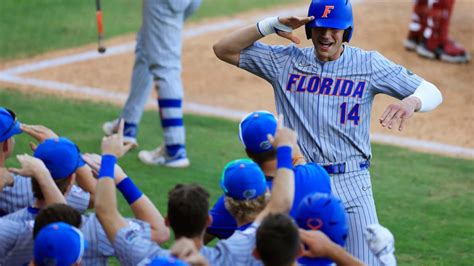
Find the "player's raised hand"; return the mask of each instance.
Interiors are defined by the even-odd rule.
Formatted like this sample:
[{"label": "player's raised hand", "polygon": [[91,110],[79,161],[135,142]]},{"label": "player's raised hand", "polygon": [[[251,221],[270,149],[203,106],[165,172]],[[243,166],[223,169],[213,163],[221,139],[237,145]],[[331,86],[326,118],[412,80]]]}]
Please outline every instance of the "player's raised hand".
[{"label": "player's raised hand", "polygon": [[21,130],[26,133],[32,137],[37,141],[40,143],[47,139],[54,138],[58,138],[58,135],[52,130],[42,125],[31,125],[21,123]]},{"label": "player's raised hand", "polygon": [[283,122],[283,116],[281,113],[278,117],[278,121],[277,128],[274,138],[270,133],[267,137],[270,142],[273,146],[275,148],[279,147],[280,146],[289,146],[291,147],[296,143],[297,137],[296,133],[291,129],[284,127]]},{"label": "player's raised hand", "polygon": [[390,104],[386,109],[382,115],[379,120],[380,124],[384,127],[388,127],[388,129],[392,129],[393,126],[399,121],[401,121],[398,128],[401,132],[408,119],[412,117],[415,111],[420,109],[421,103],[419,99],[415,97],[408,97],[396,104]]},{"label": "player's raised hand", "polygon": [[306,250],[304,250],[302,256],[315,258],[322,257],[327,257],[330,250],[331,245],[334,245],[332,241],[322,232],[317,230],[313,231],[299,229],[299,233],[302,243],[306,245],[309,248]]},{"label": "player's raised hand", "polygon": [[134,147],[134,143],[129,143],[123,144],[123,140],[124,120],[122,118],[119,123],[118,131],[117,133],[110,136],[106,136],[102,139],[102,143],[101,147],[102,151],[102,154],[111,154],[119,158],[121,157]]},{"label": "player's raised hand", "polygon": [[175,241],[170,251],[173,256],[186,262],[190,265],[195,266],[205,266],[209,265],[205,258],[200,254],[195,245],[190,239],[183,237]]},{"label": "player's raised hand", "polygon": [[[300,27],[313,20],[314,20],[314,16],[306,17],[290,16],[292,17],[280,17],[278,18],[279,22],[289,27],[294,30]],[[297,44],[301,42],[299,38],[291,32],[289,32],[280,30],[276,32],[278,35],[291,41]]]},{"label": "player's raised hand", "polygon": [[9,171],[22,176],[29,177],[40,178],[46,176],[50,176],[49,170],[47,169],[45,165],[41,160],[31,156],[27,154],[22,154],[24,155],[17,155],[17,158],[21,165],[21,168],[9,168]]},{"label": "player's raised hand", "polygon": [[4,167],[0,167],[0,189],[6,186],[11,186],[14,184],[14,180],[12,175],[10,171],[9,171],[5,168]]},{"label": "player's raised hand", "polygon": [[[100,169],[102,157],[100,155],[93,153],[86,153],[82,155],[82,157],[86,164],[90,167],[92,171],[94,176],[97,177]],[[117,164],[115,164],[114,169],[114,174],[116,183],[118,183],[128,176],[127,175],[121,167]]]}]

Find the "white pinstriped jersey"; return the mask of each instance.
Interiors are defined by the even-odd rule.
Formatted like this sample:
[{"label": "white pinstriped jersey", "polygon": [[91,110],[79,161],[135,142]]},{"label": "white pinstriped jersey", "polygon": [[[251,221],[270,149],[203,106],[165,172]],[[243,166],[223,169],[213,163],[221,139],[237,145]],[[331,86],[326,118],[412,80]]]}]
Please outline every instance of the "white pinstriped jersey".
[{"label": "white pinstriped jersey", "polygon": [[[216,247],[203,247],[200,252],[208,261],[210,265],[224,265],[243,266],[262,265],[262,263],[256,260],[251,254],[255,244],[256,229],[259,225],[255,223],[244,231],[237,231],[228,239],[217,242]],[[170,255],[169,250],[164,249],[150,240],[144,239],[131,230],[128,226],[119,230],[114,241],[114,245],[118,259],[122,265],[147,265],[154,257],[165,257]]]},{"label": "white pinstriped jersey", "polygon": [[113,245],[115,249],[117,259],[120,261],[120,265],[128,265],[132,266],[137,265],[146,265],[150,258],[161,257],[165,257],[170,255],[169,251],[162,248],[154,242],[149,239],[144,238],[138,234],[129,226],[120,229],[117,233],[114,241]]},{"label": "white pinstriped jersey", "polygon": [[36,215],[39,211],[39,208],[27,207],[22,209],[21,209],[2,217],[4,219],[5,219],[18,222],[23,222],[30,221],[35,219]]},{"label": "white pinstriped jersey", "polygon": [[[6,219],[8,216],[0,218],[0,266],[5,265],[24,265],[32,259],[33,243],[32,237],[34,224],[33,220],[23,221],[17,221]],[[106,235],[95,214],[87,215],[83,215],[82,218],[81,230],[87,243],[87,248],[84,253],[81,265],[89,265],[93,266],[98,265],[108,265],[108,258],[115,255],[115,251],[112,245],[108,240]],[[132,231],[143,239],[151,241],[151,229],[148,223],[134,219],[126,219]]]},{"label": "white pinstriped jersey", "polygon": [[277,112],[285,114],[285,124],[298,133],[300,146],[303,153],[308,160],[319,163],[334,163],[352,161],[357,161],[361,162],[371,158],[371,152],[369,132],[370,128],[370,116],[373,99],[377,93],[387,94],[400,99],[404,98],[412,94],[419,85],[422,79],[405,68],[390,61],[377,52],[373,51],[365,51],[361,49],[345,45],[343,54],[336,61],[322,62],[315,56],[314,47],[300,48],[293,45],[287,46],[272,46],[257,42],[241,52],[240,57],[239,67],[265,79],[273,86]]},{"label": "white pinstriped jersey", "polygon": [[33,221],[27,221],[19,222],[0,218],[0,266],[15,265],[27,265],[32,258],[33,248],[32,232],[33,232]]},{"label": "white pinstriped jersey", "polygon": [[[82,265],[108,265],[108,257],[115,256],[116,254],[113,245],[109,241],[102,227],[95,214],[87,216],[83,216],[83,219],[81,229],[88,244],[88,248],[85,250],[83,258]],[[126,219],[129,227],[134,232],[142,238],[151,241],[151,229],[149,224],[143,221],[134,219]]]},{"label": "white pinstriped jersey", "polygon": [[[0,216],[12,213],[18,210],[32,205],[34,200],[32,189],[31,180],[30,178],[14,175],[14,187],[5,187],[0,193]],[[89,204],[90,198],[90,194],[86,192],[79,187],[74,184],[70,191],[66,196],[67,204],[82,213],[84,213],[87,209]]]},{"label": "white pinstriped jersey", "polygon": [[[260,224],[258,223],[253,223],[246,229],[244,231],[236,230],[228,239],[217,242],[216,246],[212,248],[208,247],[201,248],[201,253],[207,258],[211,265],[224,265],[247,266],[260,266],[264,264],[253,257],[252,252],[255,246],[256,238],[256,231]],[[219,259],[224,256],[228,257],[232,260],[228,264],[218,263],[214,264],[210,262],[216,261],[220,263]]]}]

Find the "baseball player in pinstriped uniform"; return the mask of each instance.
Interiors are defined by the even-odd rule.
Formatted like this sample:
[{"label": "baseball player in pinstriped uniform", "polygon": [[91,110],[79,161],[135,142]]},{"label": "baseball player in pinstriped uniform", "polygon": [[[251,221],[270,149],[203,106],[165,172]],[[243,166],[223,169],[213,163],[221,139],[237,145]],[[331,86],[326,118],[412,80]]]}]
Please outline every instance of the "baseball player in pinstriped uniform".
[{"label": "baseball player in pinstriped uniform", "polygon": [[81,265],[81,261],[83,258],[84,251],[86,247],[84,236],[81,231],[75,227],[63,222],[56,222],[48,225],[41,229],[41,231],[35,236],[34,254],[33,265],[43,266],[44,265],[69,265],[76,266]]},{"label": "baseball player in pinstriped uniform", "polygon": [[[257,231],[256,236],[256,246],[253,252],[253,255],[263,261],[265,266],[282,265],[296,265],[297,258],[303,256],[307,258],[329,258],[335,262],[337,266],[355,266],[366,265],[352,256],[344,249],[329,239],[325,234],[318,230],[307,230],[299,229],[291,217],[281,213],[268,215],[262,222]],[[303,249],[302,242],[304,245],[304,251]]]},{"label": "baseball player in pinstriped uniform", "polygon": [[[0,218],[0,265],[24,265],[30,261],[32,252],[32,238],[33,224],[32,219],[28,219],[25,215],[13,215],[16,213]],[[56,185],[48,170],[42,161],[28,155],[18,155],[17,157],[21,164],[21,169],[15,169],[35,179],[43,193],[43,204],[62,203],[66,202],[60,190]],[[17,212],[23,212],[21,210]]]},{"label": "baseball player in pinstriped uniform", "polygon": [[[211,222],[208,213],[208,200],[209,194],[202,188],[196,185],[178,185],[169,193],[167,222],[173,230],[176,238],[185,237],[191,238],[211,265],[262,265],[251,256],[255,240],[255,231],[262,219],[271,212],[287,212],[292,204],[294,193],[294,176],[292,168],[291,147],[296,139],[294,132],[286,128],[281,128],[277,133],[272,143],[277,149],[278,165],[273,187],[273,192],[269,202],[257,216],[254,222],[248,225],[245,230],[236,232],[229,239],[218,242],[214,248],[203,247],[203,239],[205,228]],[[124,154],[123,147],[123,123],[120,123],[118,134],[105,138],[102,143],[102,161],[97,188],[96,213],[110,240],[114,245],[120,262],[125,265],[136,265],[141,261],[157,256],[168,256],[169,252],[130,231],[129,228],[116,208],[117,204],[113,185],[114,175],[113,170],[116,159]],[[266,189],[266,184],[262,173],[260,173],[262,185],[257,188],[239,189],[241,197],[249,197],[260,196]],[[237,162],[231,166],[233,175],[254,173],[253,169],[261,170],[253,163],[252,167]],[[228,179],[228,173],[224,172],[223,183],[226,193],[239,193],[229,189],[240,182],[234,177],[233,182]],[[138,188],[133,187],[134,193],[140,193]],[[256,178],[245,178],[251,181]]]},{"label": "baseball player in pinstriped uniform", "polygon": [[[32,126],[20,123],[13,111],[0,107],[0,144],[4,147],[0,151],[0,169],[4,169],[0,173],[0,178],[8,181],[0,191],[0,216],[8,214],[29,206],[33,204],[34,198],[32,187],[31,179],[26,177],[20,176],[10,172],[3,168],[6,160],[13,152],[15,145],[13,136],[25,132],[40,142],[44,141],[47,137],[57,137],[57,135],[48,128],[41,126]],[[67,197],[68,203],[80,211],[85,212],[89,206],[93,206],[93,202],[90,193],[86,192],[79,187],[74,185]],[[87,172],[83,167],[79,167],[78,173],[78,178],[86,178],[83,173]]]},{"label": "baseball player in pinstriped uniform", "polygon": [[[185,131],[182,108],[183,88],[181,77],[181,64],[182,32],[184,21],[196,11],[200,4],[201,0],[143,0],[143,16],[142,25],[138,33],[130,93],[124,108],[120,117],[125,119],[124,141],[136,144],[138,126],[146,103],[149,97],[153,83],[159,95],[157,100],[161,123],[164,135],[164,143],[156,149],[149,151],[143,151],[139,152],[139,158],[143,163],[157,165],[155,164],[171,167],[187,167],[190,163],[187,157],[185,142]],[[107,136],[116,133],[119,119],[104,124],[103,129]]]},{"label": "baseball player in pinstriped uniform", "polygon": [[[214,45],[214,51],[221,60],[242,68],[268,81],[274,89],[277,112],[285,114],[285,124],[297,131],[299,138],[299,145],[307,160],[322,164],[331,176],[332,192],[342,200],[349,215],[349,235],[345,246],[350,252],[370,265],[377,265],[376,259],[372,254],[364,240],[363,233],[367,225],[378,223],[372,192],[369,171],[371,152],[369,132],[370,114],[373,100],[376,94],[381,93],[400,99],[398,103],[389,105],[380,118],[380,124],[390,129],[400,122],[398,129],[402,130],[406,120],[410,118],[414,112],[427,112],[437,107],[442,101],[441,93],[435,86],[403,67],[392,62],[377,52],[359,49],[342,43],[350,41],[354,27],[351,4],[348,0],[313,0],[310,5],[307,17],[272,17],[230,33]],[[312,40],[314,47],[300,48],[293,45],[285,46],[270,46],[257,41],[267,35],[275,33],[296,43],[301,42],[291,31],[305,25],[308,39]]]},{"label": "baseball player in pinstriped uniform", "polygon": [[[61,192],[65,193],[73,180],[73,174],[77,167],[80,156],[79,151],[73,143],[64,138],[53,138],[45,141],[39,145],[35,151],[35,155],[45,161],[47,166],[53,177],[60,177],[69,176],[69,178],[65,178],[57,185],[61,187]],[[164,224],[164,220],[158,211],[145,195],[135,201],[131,206],[132,211],[137,219],[127,219],[126,221],[132,230],[144,238],[161,243],[165,241],[169,238],[169,231]],[[107,237],[95,215],[92,214],[87,216],[83,216],[80,228],[89,244],[89,246],[84,255],[84,265],[107,265],[108,257],[115,255],[113,245],[107,240]],[[35,191],[34,193],[37,198],[33,207],[23,209],[2,218],[5,219],[22,222],[34,220],[38,212],[45,204],[41,198],[47,198],[43,191],[45,188],[56,187],[56,185],[51,185],[48,187],[40,187],[41,191]],[[7,265],[14,265],[23,263],[32,257],[22,257],[23,254],[28,253],[25,249],[31,250],[32,243],[28,243],[18,246],[9,246],[13,249],[7,251],[8,256],[4,258]],[[123,184],[131,181],[121,169],[118,165],[115,169],[117,177],[117,186],[120,190]],[[92,155],[84,156],[93,168],[99,168]],[[27,170],[21,169],[11,169],[19,174],[28,174]],[[0,227],[0,234],[9,234],[5,232]],[[61,216],[60,212],[53,215]]]}]

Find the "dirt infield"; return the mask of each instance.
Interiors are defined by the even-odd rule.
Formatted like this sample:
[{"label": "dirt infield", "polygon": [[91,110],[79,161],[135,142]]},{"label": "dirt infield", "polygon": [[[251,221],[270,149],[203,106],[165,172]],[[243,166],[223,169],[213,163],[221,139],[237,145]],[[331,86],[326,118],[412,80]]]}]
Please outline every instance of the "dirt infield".
[{"label": "dirt infield", "polygon": [[[362,4],[354,4],[355,22],[355,32],[351,44],[369,50],[377,50],[392,60],[404,66],[437,85],[443,93],[444,104],[434,112],[414,116],[404,132],[392,132],[379,126],[377,120],[387,105],[396,100],[383,96],[378,96],[373,107],[372,132],[391,134],[470,148],[474,148],[474,92],[472,80],[474,76],[474,64],[454,65],[422,59],[412,53],[405,51],[401,45],[406,34],[412,7],[411,1],[366,1]],[[246,111],[261,109],[275,110],[272,88],[266,82],[244,71],[219,61],[212,52],[212,45],[229,30],[225,30],[188,39],[184,45],[183,60],[183,75],[185,87],[185,101]],[[46,69],[22,75],[26,77],[58,81],[77,85],[102,88],[112,92],[128,92],[133,61],[133,52]],[[451,30],[453,37],[468,47],[469,52],[474,55],[474,5],[472,0],[458,0],[455,7]],[[31,59],[9,62],[0,62],[0,70],[10,67],[46,59],[95,49],[95,44],[87,46],[44,54]],[[33,87],[8,83],[0,83],[0,87],[16,88],[34,92],[42,89]],[[134,40],[134,36],[130,35],[107,41],[108,46]],[[228,17],[186,25],[191,29],[196,26],[212,22],[219,23],[228,20]],[[268,37],[265,42],[282,44],[287,42],[276,37]],[[66,97],[92,98],[90,96],[74,93],[60,93]],[[232,17],[244,20],[255,16],[255,12]],[[305,31],[301,30],[296,33],[303,39]],[[111,100],[104,98],[93,97],[93,100]],[[306,39],[301,46],[311,45]]]}]

